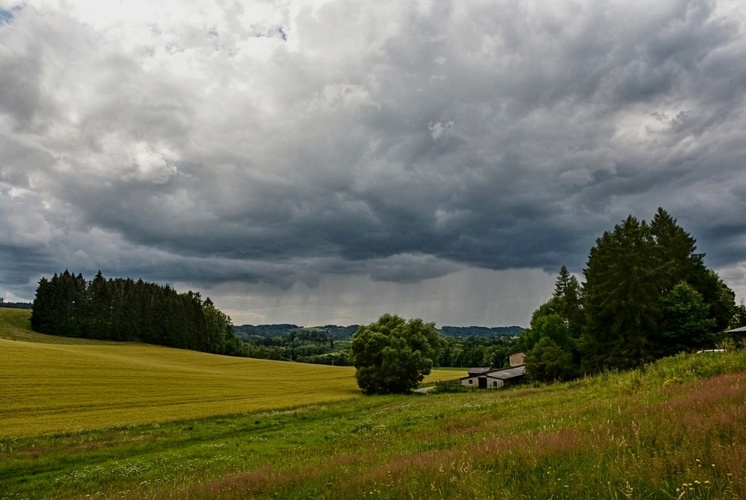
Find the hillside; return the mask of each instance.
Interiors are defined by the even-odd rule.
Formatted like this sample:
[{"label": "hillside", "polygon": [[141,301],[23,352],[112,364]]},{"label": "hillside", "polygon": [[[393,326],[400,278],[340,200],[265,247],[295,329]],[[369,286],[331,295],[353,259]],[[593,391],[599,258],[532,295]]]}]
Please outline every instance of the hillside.
[{"label": "hillside", "polygon": [[614,498],[746,498],[746,351],[724,354],[685,355],[661,360],[641,371],[597,376],[565,384],[495,392],[410,396],[363,397],[281,411],[261,411],[241,415],[26,438],[0,439],[0,498],[281,498]]},{"label": "hillside", "polygon": [[[0,436],[24,436],[126,425],[172,421],[256,411],[266,411],[361,397],[351,368],[229,357],[142,344],[103,342],[43,335],[31,331],[28,322],[29,310],[0,309],[0,420]],[[457,378],[461,372],[435,371],[429,380]]]}]

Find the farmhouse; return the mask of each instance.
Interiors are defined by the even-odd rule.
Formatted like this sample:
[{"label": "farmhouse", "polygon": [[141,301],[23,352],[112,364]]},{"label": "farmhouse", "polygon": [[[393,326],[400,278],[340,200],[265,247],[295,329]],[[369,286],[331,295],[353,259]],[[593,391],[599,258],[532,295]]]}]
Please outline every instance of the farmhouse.
[{"label": "farmhouse", "polygon": [[464,387],[497,389],[519,382],[525,375],[525,364],[505,369],[494,369],[487,367],[479,367],[471,368],[468,375],[459,379]]}]

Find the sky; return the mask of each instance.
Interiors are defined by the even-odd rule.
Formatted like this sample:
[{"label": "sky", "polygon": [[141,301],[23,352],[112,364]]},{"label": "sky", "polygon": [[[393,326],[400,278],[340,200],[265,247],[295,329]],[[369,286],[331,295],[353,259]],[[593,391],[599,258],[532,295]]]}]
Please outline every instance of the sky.
[{"label": "sky", "polygon": [[638,0],[340,1],[0,0],[0,296],[7,301],[32,301],[39,279],[67,269],[91,279],[99,269],[107,278],[128,277],[201,292],[239,324],[292,323],[303,326],[365,324],[388,312],[453,326],[528,326],[532,312],[550,297],[558,270],[564,264],[580,278],[595,239],[631,214],[647,221],[663,206],[696,240],[706,262],[743,299],[746,295],[746,6],[739,0]]}]

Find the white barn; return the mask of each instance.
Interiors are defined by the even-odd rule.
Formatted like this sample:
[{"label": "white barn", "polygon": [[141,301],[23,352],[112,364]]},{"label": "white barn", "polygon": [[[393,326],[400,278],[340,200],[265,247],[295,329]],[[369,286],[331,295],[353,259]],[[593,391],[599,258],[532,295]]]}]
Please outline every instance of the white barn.
[{"label": "white barn", "polygon": [[462,385],[466,387],[490,389],[498,389],[517,382],[525,376],[525,364],[505,369],[493,369],[486,367],[478,367],[470,369],[468,375],[460,379]]}]

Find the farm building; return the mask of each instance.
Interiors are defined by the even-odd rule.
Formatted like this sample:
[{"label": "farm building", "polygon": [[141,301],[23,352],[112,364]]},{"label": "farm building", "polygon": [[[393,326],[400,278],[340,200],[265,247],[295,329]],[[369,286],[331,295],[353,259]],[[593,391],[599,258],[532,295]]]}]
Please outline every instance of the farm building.
[{"label": "farm building", "polygon": [[468,375],[460,379],[462,385],[466,387],[492,389],[497,389],[519,382],[525,375],[525,365],[521,365],[504,369],[495,369],[480,367],[470,369]]}]

